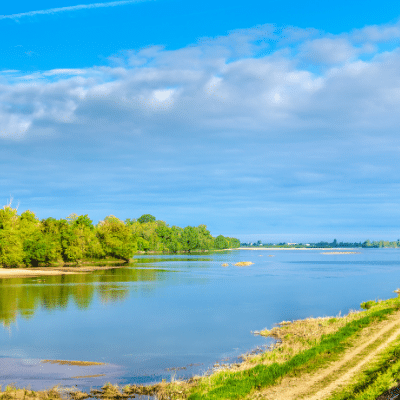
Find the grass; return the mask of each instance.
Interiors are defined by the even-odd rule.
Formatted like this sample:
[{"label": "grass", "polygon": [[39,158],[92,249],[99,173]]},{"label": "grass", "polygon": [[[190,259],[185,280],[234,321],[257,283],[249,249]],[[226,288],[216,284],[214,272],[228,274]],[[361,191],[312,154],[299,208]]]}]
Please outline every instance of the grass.
[{"label": "grass", "polygon": [[397,383],[400,379],[400,336],[392,345],[387,348],[369,368],[361,372],[354,378],[352,383],[345,388],[330,397],[330,400],[374,400],[381,396],[384,398],[390,398],[390,389],[396,387]]},{"label": "grass", "polygon": [[207,379],[205,379],[195,388],[193,393],[189,396],[189,400],[201,400],[243,399],[252,392],[272,385],[277,382],[279,378],[291,373],[299,373],[305,370],[309,371],[318,368],[327,361],[327,358],[331,359],[345,350],[346,346],[346,340],[361,330],[375,322],[385,319],[387,315],[399,309],[399,303],[397,299],[395,301],[389,302],[382,302],[390,307],[382,307],[378,310],[368,311],[361,318],[355,319],[347,323],[336,332],[321,336],[319,342],[315,340],[313,345],[306,350],[301,351],[282,363],[274,362],[269,365],[259,364],[251,368],[241,371],[234,372],[228,371],[223,371]]},{"label": "grass", "polygon": [[62,398],[57,388],[53,388],[48,390],[40,391],[33,391],[29,389],[18,389],[13,385],[8,385],[3,392],[0,387],[0,400],[61,400]]}]

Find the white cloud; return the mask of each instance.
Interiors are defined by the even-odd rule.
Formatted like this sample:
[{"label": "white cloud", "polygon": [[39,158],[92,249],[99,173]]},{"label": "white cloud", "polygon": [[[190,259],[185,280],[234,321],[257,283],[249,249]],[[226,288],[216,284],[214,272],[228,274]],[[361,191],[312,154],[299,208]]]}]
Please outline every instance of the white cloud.
[{"label": "white cloud", "polygon": [[0,137],[5,139],[9,139],[18,140],[23,138],[31,125],[31,119],[20,115],[12,114],[0,113]]},{"label": "white cloud", "polygon": [[83,69],[52,69],[54,70],[45,71],[43,74],[43,76],[47,76],[64,75],[68,75],[72,76],[85,74],[86,71]]},{"label": "white cloud", "polygon": [[334,64],[346,62],[354,58],[359,52],[349,41],[344,38],[322,38],[305,42],[304,44],[300,46],[301,55],[308,61],[313,64]]},{"label": "white cloud", "polygon": [[[243,31],[235,31],[226,37],[204,40],[189,47],[171,51],[155,46],[136,52],[131,51],[111,60],[110,66],[81,69],[58,69],[27,74],[6,71],[0,72],[2,87],[0,93],[0,117],[3,122],[3,137],[20,136],[21,131],[28,135],[45,121],[54,132],[63,130],[62,125],[73,123],[85,127],[97,126],[106,131],[123,127],[124,132],[137,131],[152,134],[161,128],[182,132],[201,131],[203,136],[216,131],[240,135],[245,130],[247,135],[260,132],[273,137],[279,133],[307,132],[311,135],[317,130],[328,132],[356,131],[362,129],[372,130],[383,125],[388,132],[396,131],[400,118],[397,112],[400,100],[400,58],[398,50],[381,53],[376,48],[368,61],[359,59],[364,51],[372,49],[370,41],[372,34],[365,35],[365,42],[361,43],[359,32],[339,35],[325,35],[311,31],[291,28],[286,30],[285,37],[275,51],[259,57],[259,46],[253,46],[254,41],[263,39],[267,48],[269,39],[276,41],[279,35],[274,27],[268,25]],[[385,37],[392,37],[398,31],[393,27],[373,27],[372,31],[388,32]],[[313,65],[325,64],[325,69],[316,73]],[[383,34],[373,36],[382,40]]]},{"label": "white cloud", "polygon": [[54,8],[43,10],[38,10],[21,13],[12,14],[6,15],[0,15],[0,20],[5,19],[9,19],[18,20],[25,17],[30,17],[40,15],[48,15],[60,13],[65,12],[77,11],[87,9],[103,8],[108,7],[113,7],[131,4],[146,0],[126,0],[124,1],[116,1],[103,3],[99,3],[85,4],[73,6]]}]

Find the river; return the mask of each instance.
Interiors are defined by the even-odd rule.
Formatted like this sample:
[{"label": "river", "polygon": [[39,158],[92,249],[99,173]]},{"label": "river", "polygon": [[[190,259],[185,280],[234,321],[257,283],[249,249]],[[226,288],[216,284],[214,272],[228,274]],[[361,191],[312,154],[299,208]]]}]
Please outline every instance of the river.
[{"label": "river", "polygon": [[[138,256],[135,263],[128,267],[98,271],[88,274],[5,279],[0,280],[0,386],[13,383],[20,387],[29,387],[36,390],[60,384],[68,387],[75,386],[84,390],[109,382],[123,385],[133,383],[149,383],[207,373],[214,364],[236,362],[238,356],[257,347],[269,345],[271,341],[250,332],[271,327],[283,320],[343,314],[358,308],[362,301],[395,297],[393,291],[400,286],[400,249],[356,249],[357,254],[326,254],[321,250],[258,250],[237,250],[210,254],[182,255]],[[76,360],[101,362],[105,365],[81,366],[42,363],[46,360]],[[255,264],[245,267],[233,266],[238,261],[250,261]]]}]

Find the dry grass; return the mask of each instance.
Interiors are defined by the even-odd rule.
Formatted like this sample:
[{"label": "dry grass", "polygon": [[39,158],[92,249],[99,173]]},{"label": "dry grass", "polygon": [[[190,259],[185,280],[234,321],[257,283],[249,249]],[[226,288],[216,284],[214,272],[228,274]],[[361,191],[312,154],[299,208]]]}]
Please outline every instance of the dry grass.
[{"label": "dry grass", "polygon": [[249,266],[255,263],[247,261],[245,261],[243,262],[238,262],[233,265],[240,267],[246,266]]},{"label": "dry grass", "polygon": [[222,267],[227,267],[230,265],[228,263],[224,263],[223,262]]},{"label": "dry grass", "polygon": [[0,385],[0,400],[55,400],[62,399],[61,395],[57,388],[53,388],[48,390],[38,391],[34,391],[27,389],[18,389],[12,385],[8,385],[3,392]]},{"label": "dry grass", "polygon": [[107,363],[100,362],[80,361],[57,360],[43,360],[40,362],[45,363],[58,364],[62,365],[81,366],[104,365]]},{"label": "dry grass", "polygon": [[73,390],[68,393],[72,400],[83,400],[88,398],[107,399],[112,399],[116,400],[133,398],[137,395],[152,396],[156,396],[158,400],[169,400],[174,399],[179,400],[183,400],[188,398],[191,388],[198,378],[193,378],[186,381],[174,381],[168,383],[164,381],[156,384],[147,386],[133,385],[127,385],[123,387],[117,385],[113,385],[109,383],[105,385],[99,390],[93,389],[88,393]]},{"label": "dry grass", "polygon": [[339,254],[360,254],[360,252],[343,251],[333,251],[331,252],[321,252],[321,254],[326,254],[330,255]]},{"label": "dry grass", "polygon": [[[295,355],[316,345],[320,342],[323,335],[327,335],[336,332],[350,322],[361,318],[365,316],[365,312],[357,311],[350,311],[350,313],[344,316],[328,317],[310,318],[292,321],[282,321],[275,327],[269,330],[265,329],[259,332],[253,332],[256,334],[277,339],[266,351],[255,355],[253,352],[240,356],[243,362],[231,365],[224,370],[237,371],[242,371],[253,367],[258,364],[269,365],[275,362],[282,363],[289,360]],[[374,306],[379,308],[379,302]]]},{"label": "dry grass", "polygon": [[276,343],[272,346],[271,350],[255,356],[250,356],[246,361],[243,366],[250,367],[257,363],[270,364],[274,362],[282,363],[288,360],[300,352],[308,349],[316,345],[320,342],[322,336],[336,332],[350,321],[361,318],[363,314],[359,312],[353,311],[346,316],[311,318],[293,321],[283,321],[277,326],[269,330],[265,329],[260,332],[260,335],[276,339]]}]

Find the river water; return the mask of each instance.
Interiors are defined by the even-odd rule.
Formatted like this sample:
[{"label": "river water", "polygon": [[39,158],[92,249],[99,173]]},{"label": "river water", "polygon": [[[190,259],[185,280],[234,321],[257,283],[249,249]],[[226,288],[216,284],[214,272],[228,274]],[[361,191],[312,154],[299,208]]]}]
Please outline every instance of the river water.
[{"label": "river water", "polygon": [[[252,331],[270,328],[282,320],[291,320],[313,316],[335,316],[358,308],[362,301],[395,297],[393,291],[400,286],[400,249],[357,249],[358,254],[326,254],[321,250],[237,250],[215,254],[156,256],[139,256],[136,263],[129,267],[94,272],[89,274],[10,279],[0,279],[0,386],[13,383],[20,387],[30,387],[35,390],[51,387],[57,384],[69,387],[74,386],[84,390],[109,382],[123,385],[133,383],[149,383],[207,373],[214,364],[236,362],[238,356],[257,347],[269,345],[272,340],[253,335]],[[42,363],[46,360],[75,360],[102,362],[106,365],[77,366]],[[252,261],[253,265],[246,267],[233,266],[238,261]]]}]

